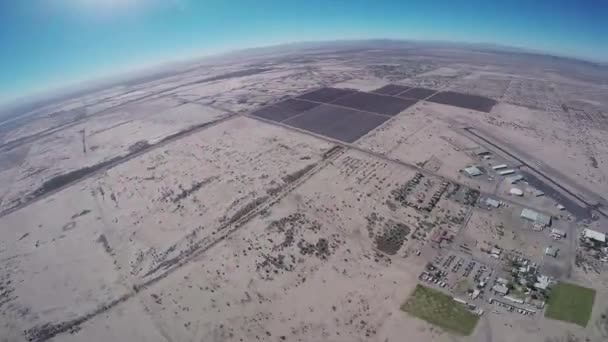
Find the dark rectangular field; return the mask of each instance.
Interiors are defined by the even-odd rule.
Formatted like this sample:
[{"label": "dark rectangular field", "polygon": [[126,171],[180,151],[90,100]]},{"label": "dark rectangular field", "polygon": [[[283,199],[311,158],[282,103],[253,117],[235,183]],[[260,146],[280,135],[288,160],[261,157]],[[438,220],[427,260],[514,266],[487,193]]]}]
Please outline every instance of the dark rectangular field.
[{"label": "dark rectangular field", "polygon": [[400,85],[390,84],[389,84],[373,91],[371,92],[373,93],[385,95],[396,95],[406,91],[412,88],[410,87]]},{"label": "dark rectangular field", "polygon": [[271,120],[276,121],[282,121],[292,117],[312,108],[320,105],[317,103],[306,101],[302,101],[294,99],[288,99],[266,107],[258,110],[252,113],[252,115]]},{"label": "dark rectangular field", "polygon": [[395,97],[361,92],[342,97],[332,103],[333,104],[339,105],[359,110],[367,111],[385,115],[395,115],[411,106],[417,102],[416,100],[399,98]]},{"label": "dark rectangular field", "polygon": [[418,99],[422,100],[427,98],[433,94],[437,92],[437,91],[432,89],[415,87],[398,94],[399,97],[403,98]]},{"label": "dark rectangular field", "polygon": [[489,113],[493,107],[498,101],[482,96],[465,94],[448,91],[445,92],[440,92],[428,99],[428,101],[437,103],[459,107]]},{"label": "dark rectangular field", "polygon": [[352,94],[354,91],[350,90],[335,88],[326,87],[298,96],[299,99],[303,99],[305,100],[319,102],[328,103],[346,95]]},{"label": "dark rectangular field", "polygon": [[378,115],[327,105],[321,105],[299,116],[287,120],[283,123],[299,128],[349,143],[353,142],[390,118],[389,117]]}]

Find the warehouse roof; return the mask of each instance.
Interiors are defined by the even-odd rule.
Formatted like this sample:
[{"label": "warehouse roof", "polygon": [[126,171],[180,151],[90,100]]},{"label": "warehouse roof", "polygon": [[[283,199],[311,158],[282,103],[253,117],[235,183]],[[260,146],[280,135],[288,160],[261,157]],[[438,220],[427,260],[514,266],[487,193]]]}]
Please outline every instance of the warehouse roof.
[{"label": "warehouse roof", "polygon": [[601,242],[605,243],[606,241],[606,235],[603,233],[599,232],[589,229],[584,229],[583,234],[585,238],[587,238]]},{"label": "warehouse roof", "polygon": [[505,285],[497,284],[492,287],[492,289],[493,291],[502,295],[504,295],[508,294],[509,290]]},{"label": "warehouse roof", "polygon": [[464,169],[464,170],[468,175],[473,176],[478,176],[483,174],[483,173],[478,167],[474,166],[471,166]]},{"label": "warehouse roof", "polygon": [[503,170],[498,172],[499,175],[507,175],[515,173],[515,170],[511,169],[506,169],[508,170]]},{"label": "warehouse roof", "polygon": [[521,217],[528,220],[547,226],[551,224],[551,217],[537,212],[533,210],[526,208],[524,208],[521,213],[520,216]]}]

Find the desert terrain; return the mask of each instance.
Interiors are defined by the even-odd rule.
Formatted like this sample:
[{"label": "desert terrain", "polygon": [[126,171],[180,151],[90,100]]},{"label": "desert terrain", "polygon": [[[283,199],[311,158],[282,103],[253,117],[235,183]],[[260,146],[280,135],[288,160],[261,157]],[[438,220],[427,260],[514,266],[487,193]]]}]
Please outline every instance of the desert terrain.
[{"label": "desert terrain", "polygon": [[[414,43],[388,44],[362,42],[290,49],[261,49],[182,66],[173,74],[115,86],[49,104],[0,123],[0,341],[401,341],[495,341],[606,341],[608,337],[608,150],[608,66],[533,54]],[[585,308],[564,300],[569,292],[582,296]]]}]

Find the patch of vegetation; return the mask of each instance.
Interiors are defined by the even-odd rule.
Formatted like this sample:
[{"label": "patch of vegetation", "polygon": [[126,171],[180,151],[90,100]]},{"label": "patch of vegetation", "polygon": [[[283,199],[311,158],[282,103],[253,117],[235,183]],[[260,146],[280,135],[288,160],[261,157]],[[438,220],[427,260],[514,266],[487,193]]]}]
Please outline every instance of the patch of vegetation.
[{"label": "patch of vegetation", "polygon": [[416,317],[438,326],[447,331],[467,336],[472,334],[480,317],[471,312],[463,305],[454,301],[451,297],[439,291],[425,287],[421,285],[417,285],[414,291],[407,300],[401,307],[403,311],[407,312]]},{"label": "patch of vegetation", "polygon": [[243,207],[236,211],[227,221],[228,224],[232,224],[251,212],[257,207],[263,203],[268,199],[268,196],[264,196],[256,198],[255,199],[247,204]]},{"label": "patch of vegetation", "polygon": [[568,283],[561,282],[552,289],[549,295],[548,306],[545,312],[545,317],[553,319],[560,320],[576,324],[585,327],[590,319],[595,297],[596,290]]},{"label": "patch of vegetation", "polygon": [[285,183],[289,184],[299,179],[305,174],[311,170],[317,165],[315,164],[310,164],[299,170],[287,175],[282,178]]},{"label": "patch of vegetation", "polygon": [[143,150],[144,149],[148,148],[151,146],[147,140],[140,140],[131,145],[130,145],[128,149],[130,153],[135,153]]},{"label": "patch of vegetation", "polygon": [[79,213],[75,214],[70,218],[74,219],[79,217],[82,216],[86,215],[91,212],[90,210],[86,209],[82,211]]},{"label": "patch of vegetation", "polygon": [[410,229],[407,225],[390,220],[388,220],[385,224],[382,235],[376,236],[375,243],[376,241],[376,248],[383,252],[387,254],[392,255],[396,254],[402,246],[410,232]]}]

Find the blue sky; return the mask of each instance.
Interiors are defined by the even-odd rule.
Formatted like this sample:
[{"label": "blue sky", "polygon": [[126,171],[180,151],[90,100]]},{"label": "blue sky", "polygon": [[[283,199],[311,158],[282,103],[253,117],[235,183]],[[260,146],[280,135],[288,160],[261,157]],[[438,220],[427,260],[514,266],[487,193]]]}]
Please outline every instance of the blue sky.
[{"label": "blue sky", "polygon": [[608,62],[608,1],[599,0],[565,1],[556,0],[462,1],[427,0],[423,1],[337,0],[89,0],[0,0],[0,102],[57,87],[106,76],[158,63],[240,48],[299,41],[364,38],[423,39],[495,43],[535,49],[553,53]]}]

